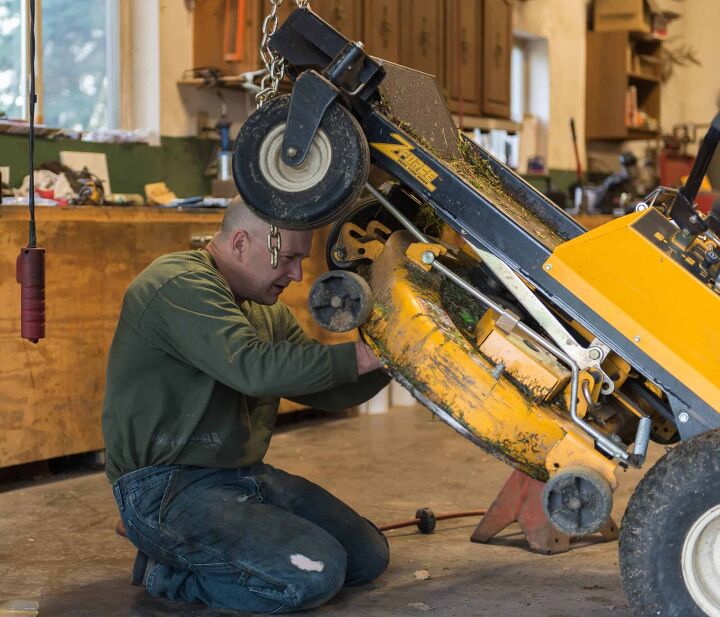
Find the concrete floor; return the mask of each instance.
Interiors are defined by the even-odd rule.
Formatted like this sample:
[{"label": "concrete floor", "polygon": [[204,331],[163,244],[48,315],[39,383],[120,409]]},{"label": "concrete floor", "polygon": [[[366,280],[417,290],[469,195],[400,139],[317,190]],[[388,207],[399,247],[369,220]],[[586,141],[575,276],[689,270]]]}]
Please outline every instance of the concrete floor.
[{"label": "concrete floor", "polygon": [[[391,563],[386,573],[371,585],[342,592],[326,606],[311,612],[325,617],[365,615],[406,615],[522,617],[618,617],[631,615],[622,593],[617,564],[617,543],[587,543],[563,555],[543,556],[526,551],[518,527],[512,527],[491,545],[472,544],[468,539],[478,520],[458,519],[439,523],[436,533],[429,536],[406,530],[390,531]],[[323,485],[379,525],[411,518],[418,507],[427,506],[439,513],[488,507],[511,471],[420,408],[399,408],[386,413],[307,423],[275,434],[267,461]],[[130,586],[128,580],[135,549],[125,540],[112,532],[118,515],[104,474],[99,473],[0,492],[0,600],[22,599],[38,601],[40,617],[149,617],[154,616],[213,617],[232,613],[153,599],[141,588]],[[618,522],[639,472],[624,473],[616,499],[615,515]],[[418,570],[427,570],[429,578],[423,580],[415,575]]]}]

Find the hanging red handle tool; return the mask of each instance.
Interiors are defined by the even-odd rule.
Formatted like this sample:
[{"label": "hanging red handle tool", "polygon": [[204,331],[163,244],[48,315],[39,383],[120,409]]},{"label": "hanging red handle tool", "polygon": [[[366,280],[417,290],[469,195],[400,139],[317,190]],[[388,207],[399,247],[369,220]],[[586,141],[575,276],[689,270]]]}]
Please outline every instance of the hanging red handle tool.
[{"label": "hanging red handle tool", "polygon": [[16,278],[21,287],[21,337],[36,343],[45,336],[45,249],[37,246],[35,220],[34,181],[34,113],[36,100],[35,85],[35,0],[29,0],[30,16],[30,54],[31,82],[29,106],[30,124],[29,143],[29,208],[30,214],[28,246],[22,248],[16,262]]},{"label": "hanging red handle tool", "polygon": [[20,252],[16,264],[17,281],[21,286],[21,337],[29,340],[34,343],[45,336],[45,249],[37,247],[23,247]]}]

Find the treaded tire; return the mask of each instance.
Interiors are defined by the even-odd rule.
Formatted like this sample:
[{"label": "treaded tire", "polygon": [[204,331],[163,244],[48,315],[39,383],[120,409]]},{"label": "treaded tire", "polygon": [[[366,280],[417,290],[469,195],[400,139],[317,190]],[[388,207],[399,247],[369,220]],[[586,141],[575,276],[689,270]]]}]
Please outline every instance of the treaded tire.
[{"label": "treaded tire", "polygon": [[[331,104],[323,118],[314,145],[323,145],[317,152],[324,152],[320,166],[328,170],[317,174],[317,181],[299,191],[293,186],[294,168],[280,165],[275,158],[260,155],[268,150],[265,140],[274,134],[276,142],[285,132],[277,128],[287,121],[291,97],[284,95],[271,100],[251,115],[241,128],[235,142],[233,156],[233,176],[239,193],[251,209],[268,222],[289,229],[315,229],[327,224],[341,215],[353,202],[365,185],[368,176],[370,156],[367,141],[358,122],[349,111],[337,102]],[[268,170],[275,173],[276,182],[268,177]],[[332,157],[326,158],[328,150]]]},{"label": "treaded tire", "polygon": [[712,430],[681,443],[660,459],[640,482],[630,500],[622,522],[619,543],[620,568],[625,592],[636,617],[707,617],[708,613],[704,612],[693,599],[687,587],[682,570],[682,551],[688,533],[698,519],[709,510],[720,503],[720,430]]}]

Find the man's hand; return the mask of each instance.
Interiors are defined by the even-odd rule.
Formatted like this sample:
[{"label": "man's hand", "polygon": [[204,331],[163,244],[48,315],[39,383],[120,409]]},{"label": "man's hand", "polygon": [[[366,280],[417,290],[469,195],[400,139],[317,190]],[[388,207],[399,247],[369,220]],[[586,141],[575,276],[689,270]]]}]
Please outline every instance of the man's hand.
[{"label": "man's hand", "polygon": [[371,349],[363,340],[357,340],[355,343],[355,348],[358,373],[359,376],[370,372],[377,369],[381,368],[380,362]]}]

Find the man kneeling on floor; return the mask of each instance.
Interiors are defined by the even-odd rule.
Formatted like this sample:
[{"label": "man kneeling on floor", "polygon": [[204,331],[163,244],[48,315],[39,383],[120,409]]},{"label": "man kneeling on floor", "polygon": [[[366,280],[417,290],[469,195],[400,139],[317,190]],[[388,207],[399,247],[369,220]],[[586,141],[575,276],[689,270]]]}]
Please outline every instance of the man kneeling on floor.
[{"label": "man kneeling on floor", "polygon": [[129,285],[109,355],[103,422],[108,474],[128,538],[138,549],[131,582],[144,585],[153,596],[251,612],[286,612],[316,607],[333,597],[342,586],[369,582],[386,570],[389,557],[387,541],[375,526],[318,485],[263,463],[275,422],[280,396],[320,409],[338,410],[359,404],[377,393],[388,381],[373,353],[362,341],[325,346],[305,336],[289,309],[277,299],[290,282],[302,279],[302,261],[309,254],[313,232],[280,230],[282,240],[276,269],[271,266],[267,240],[269,226],[238,201],[227,209],[221,229],[205,249],[169,254],[156,260]]}]

